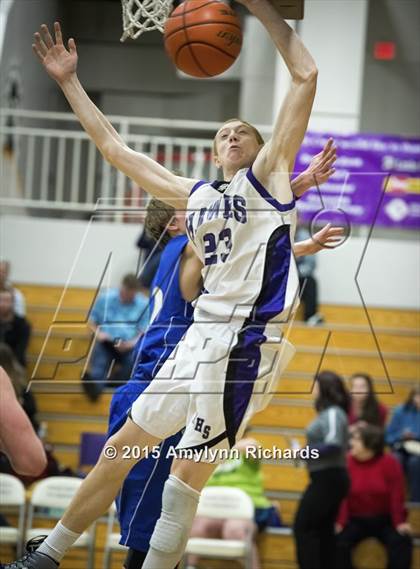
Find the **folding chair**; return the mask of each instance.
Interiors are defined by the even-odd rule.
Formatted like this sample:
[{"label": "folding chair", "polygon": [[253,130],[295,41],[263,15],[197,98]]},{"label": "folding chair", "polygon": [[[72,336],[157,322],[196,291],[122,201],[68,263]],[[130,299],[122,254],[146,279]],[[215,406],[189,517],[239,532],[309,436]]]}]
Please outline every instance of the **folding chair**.
[{"label": "folding chair", "polygon": [[105,542],[104,553],[103,569],[109,569],[111,565],[111,558],[113,552],[122,552],[127,551],[127,547],[120,545],[119,541],[121,536],[119,532],[114,532],[113,530],[115,521],[116,507],[114,501],[109,510],[108,515],[107,529]]},{"label": "folding chair", "polygon": [[[49,477],[38,482],[34,487],[28,507],[26,539],[29,540],[41,534],[47,535],[51,532],[51,528],[33,527],[33,520],[34,516],[47,518],[59,519],[69,504],[82,482],[81,478],[69,477]],[[85,548],[88,552],[88,569],[94,569],[95,539],[95,534],[96,524],[93,524],[90,528],[79,537],[72,547],[77,548]],[[43,512],[35,512],[35,510],[43,508]]]},{"label": "folding chair", "polygon": [[21,481],[14,476],[7,474],[0,474],[0,505],[18,509],[18,522],[17,527],[4,526],[0,527],[0,545],[16,545],[17,552],[17,556],[20,557],[22,553],[24,533],[25,509],[25,489]]},{"label": "folding chair", "polygon": [[[202,492],[197,511],[197,516],[201,516],[220,519],[235,519],[254,520],[254,507],[251,498],[243,491],[237,488],[225,487],[205,487]],[[245,541],[220,539],[200,538],[194,537],[189,539],[187,544],[184,561],[186,561],[187,554],[194,554],[201,557],[225,559],[228,560],[243,560],[246,569],[252,569],[252,535],[249,535]]]}]

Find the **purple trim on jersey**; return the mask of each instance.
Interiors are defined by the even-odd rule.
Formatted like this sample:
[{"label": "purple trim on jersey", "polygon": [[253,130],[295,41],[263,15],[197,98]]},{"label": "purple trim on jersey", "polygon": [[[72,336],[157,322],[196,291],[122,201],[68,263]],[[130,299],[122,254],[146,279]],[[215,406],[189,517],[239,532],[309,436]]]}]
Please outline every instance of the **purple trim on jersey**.
[{"label": "purple trim on jersey", "polygon": [[249,325],[249,320],[246,320],[242,329],[238,336],[238,343],[232,351],[229,357],[229,362],[226,374],[225,390],[223,403],[227,436],[231,448],[236,444],[236,434],[248,407],[253,391],[254,383],[258,375],[258,371],[261,359],[261,353],[259,345],[266,340],[264,333],[265,326],[259,327]]},{"label": "purple trim on jersey", "polygon": [[190,197],[194,192],[202,186],[208,183],[207,181],[201,180],[197,182],[196,182],[192,188],[190,193]]},{"label": "purple trim on jersey", "polygon": [[267,322],[284,310],[285,299],[291,256],[290,225],[283,225],[275,230],[270,237],[267,248],[262,288],[249,317],[244,323],[241,331],[238,335],[238,341],[230,355],[227,369],[224,399],[224,409],[226,429],[230,447],[236,443],[236,434],[248,407],[253,391],[254,383],[257,377],[261,358],[261,352],[260,347],[266,340],[264,333]]},{"label": "purple trim on jersey", "polygon": [[275,230],[270,239],[267,246],[266,261],[266,268],[264,274],[261,292],[251,314],[253,321],[266,323],[284,310],[287,286],[292,256],[292,247],[290,239],[290,225],[283,225]]},{"label": "purple trim on jersey", "polygon": [[292,210],[295,206],[295,201],[294,199],[290,202],[286,204],[282,204],[275,199],[256,178],[253,173],[251,168],[249,168],[246,174],[246,176],[252,185],[260,195],[264,199],[274,207],[278,210],[283,212]]}]

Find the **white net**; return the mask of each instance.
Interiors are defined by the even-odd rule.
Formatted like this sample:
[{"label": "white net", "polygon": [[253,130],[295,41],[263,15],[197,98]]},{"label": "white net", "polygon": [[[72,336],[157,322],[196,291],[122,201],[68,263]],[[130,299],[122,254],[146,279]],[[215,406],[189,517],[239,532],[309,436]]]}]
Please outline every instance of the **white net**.
[{"label": "white net", "polygon": [[163,32],[165,22],[172,10],[172,0],[121,0],[122,4],[123,18],[123,34],[120,41],[124,41],[128,38],[137,39],[143,32],[157,30]]}]

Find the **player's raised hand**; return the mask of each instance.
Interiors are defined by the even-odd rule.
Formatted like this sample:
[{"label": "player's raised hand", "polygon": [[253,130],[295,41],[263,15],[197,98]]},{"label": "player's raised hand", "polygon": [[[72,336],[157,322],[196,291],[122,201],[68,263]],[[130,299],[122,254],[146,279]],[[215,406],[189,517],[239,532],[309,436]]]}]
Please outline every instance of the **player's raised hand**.
[{"label": "player's raised hand", "polygon": [[311,239],[312,243],[313,254],[317,253],[323,249],[332,249],[336,247],[340,243],[343,241],[344,231],[343,227],[334,227],[329,223],[319,231],[314,234]]},{"label": "player's raised hand", "polygon": [[319,185],[325,183],[335,172],[334,164],[337,158],[337,149],[332,138],[329,138],[322,151],[313,157],[306,171],[307,175],[312,178],[313,184]]},{"label": "player's raised hand", "polygon": [[77,53],[74,39],[70,38],[68,41],[68,50],[63,43],[61,28],[59,23],[55,22],[54,27],[55,41],[48,28],[44,23],[39,30],[41,31],[34,34],[34,43],[32,46],[34,52],[43,65],[50,76],[59,83],[64,82],[76,73],[77,65]]},{"label": "player's raised hand", "polygon": [[312,184],[320,185],[326,182],[335,172],[334,165],[337,158],[337,149],[332,138],[329,138],[322,151],[313,157],[306,171],[308,177],[312,178]]}]

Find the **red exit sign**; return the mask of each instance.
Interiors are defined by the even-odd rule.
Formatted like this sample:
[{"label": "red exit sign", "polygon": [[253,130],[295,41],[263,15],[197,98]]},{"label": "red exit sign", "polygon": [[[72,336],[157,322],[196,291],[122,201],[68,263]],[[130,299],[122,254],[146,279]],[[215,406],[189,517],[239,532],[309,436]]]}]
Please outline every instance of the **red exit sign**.
[{"label": "red exit sign", "polygon": [[386,41],[387,42],[381,41],[383,42],[375,42],[374,47],[374,58],[377,60],[381,60],[385,61],[394,60],[396,56],[396,46],[394,42]]}]

